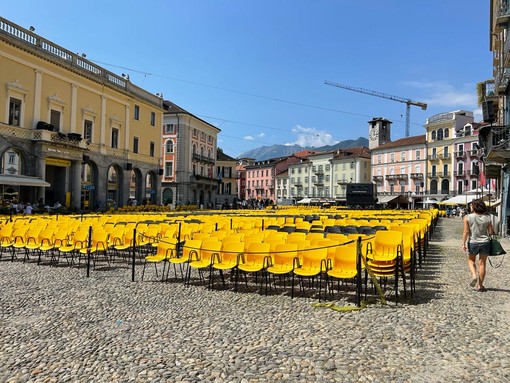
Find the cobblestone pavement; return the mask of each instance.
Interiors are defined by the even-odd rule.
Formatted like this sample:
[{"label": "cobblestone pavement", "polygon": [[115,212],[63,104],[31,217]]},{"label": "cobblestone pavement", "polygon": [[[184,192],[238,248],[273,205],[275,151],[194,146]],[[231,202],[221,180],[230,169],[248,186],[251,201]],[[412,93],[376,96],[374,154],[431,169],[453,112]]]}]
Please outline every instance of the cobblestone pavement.
[{"label": "cobblestone pavement", "polygon": [[[510,381],[510,303],[510,260],[505,260],[500,268],[489,267],[485,284],[488,290],[483,294],[470,287],[466,258],[460,247],[462,224],[460,220],[443,218],[439,221],[422,269],[418,271],[416,295],[396,306],[390,292],[387,305],[373,303],[363,310],[342,312],[312,306],[318,299],[300,296],[293,299],[286,293],[276,290],[267,295],[260,294],[254,289],[242,287],[239,292],[217,288],[211,290],[199,285],[184,287],[182,283],[157,281],[153,269],[147,269],[145,282],[140,281],[141,266],[137,271],[136,282],[131,282],[131,270],[126,267],[93,269],[88,279],[83,268],[52,267],[31,262],[0,260],[0,382],[506,382]],[[352,287],[348,286],[333,302],[339,305],[352,304]],[[510,250],[510,242],[504,238],[503,245]]]}]

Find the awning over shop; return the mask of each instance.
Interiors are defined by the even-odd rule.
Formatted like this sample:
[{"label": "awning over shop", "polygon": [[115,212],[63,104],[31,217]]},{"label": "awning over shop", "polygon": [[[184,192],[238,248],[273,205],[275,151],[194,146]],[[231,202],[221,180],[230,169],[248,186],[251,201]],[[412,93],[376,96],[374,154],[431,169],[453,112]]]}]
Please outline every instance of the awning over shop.
[{"label": "awning over shop", "polygon": [[476,195],[468,195],[464,194],[462,195],[458,195],[447,200],[445,200],[438,203],[441,205],[465,205],[469,203],[473,200],[476,199]]},{"label": "awning over shop", "polygon": [[388,196],[381,196],[377,197],[378,199],[378,204],[382,204],[391,202],[399,198],[399,195],[390,195]]},{"label": "awning over shop", "polygon": [[299,204],[308,204],[312,201],[311,200],[310,198],[304,198],[296,202]]},{"label": "awning over shop", "polygon": [[46,187],[52,186],[47,182],[39,178],[35,177],[20,175],[10,175],[2,174],[0,177],[0,185],[23,186]]}]

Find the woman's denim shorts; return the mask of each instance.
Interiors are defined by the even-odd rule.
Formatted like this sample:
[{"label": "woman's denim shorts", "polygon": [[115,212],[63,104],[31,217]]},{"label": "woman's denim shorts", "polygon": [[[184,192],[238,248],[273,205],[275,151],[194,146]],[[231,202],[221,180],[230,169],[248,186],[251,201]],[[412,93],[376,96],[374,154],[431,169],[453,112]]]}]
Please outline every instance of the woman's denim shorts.
[{"label": "woman's denim shorts", "polygon": [[473,243],[469,242],[468,245],[468,254],[471,255],[477,255],[488,256],[490,253],[490,242],[477,243]]}]

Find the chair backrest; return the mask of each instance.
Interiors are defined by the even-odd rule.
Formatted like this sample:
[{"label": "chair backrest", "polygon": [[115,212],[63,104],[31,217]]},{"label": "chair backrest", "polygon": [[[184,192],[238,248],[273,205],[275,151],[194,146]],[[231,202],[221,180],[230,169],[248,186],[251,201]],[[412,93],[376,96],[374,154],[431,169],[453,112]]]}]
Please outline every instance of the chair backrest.
[{"label": "chair backrest", "polygon": [[183,256],[187,258],[188,258],[193,255],[196,254],[200,251],[202,244],[202,240],[194,240],[190,239],[185,241],[183,248]]},{"label": "chair backrest", "polygon": [[317,272],[326,270],[327,262],[327,258],[328,254],[327,249],[323,248],[319,249],[315,248],[316,249],[311,249],[304,252],[303,257],[301,261],[301,264],[303,268],[316,270]]},{"label": "chair backrest", "polygon": [[291,265],[294,263],[294,259],[298,257],[298,245],[294,243],[295,244],[289,243],[285,243],[281,244],[276,244],[274,251],[271,255],[273,265],[282,265],[284,264]]},{"label": "chair backrest", "polygon": [[306,240],[310,240],[310,241],[314,239],[323,239],[324,237],[324,233],[322,232],[308,232],[306,236]]},{"label": "chair backrest", "polygon": [[212,238],[207,240],[203,241],[199,252],[198,253],[198,258],[202,260],[206,260],[211,262],[211,264],[213,260],[212,258],[214,254],[220,255],[218,254],[220,253],[222,246],[222,242],[220,241],[216,238]]},{"label": "chair backrest", "polygon": [[157,247],[157,251],[156,255],[159,256],[163,257],[167,257],[167,258],[172,256],[176,249],[177,244],[177,240],[174,238],[164,238],[164,241],[163,239],[158,242]]},{"label": "chair backrest", "polygon": [[397,255],[398,250],[402,251],[403,236],[401,232],[397,231],[387,230],[376,231],[374,243],[374,249],[377,254],[382,254]]},{"label": "chair backrest", "polygon": [[245,245],[243,242],[227,241],[228,242],[223,241],[222,244],[220,255],[220,261],[224,261],[231,260],[236,261],[239,254],[242,254],[244,251]]},{"label": "chair backrest", "polygon": [[[357,266],[356,267],[357,253],[357,248],[350,246],[341,246],[336,249],[333,259],[332,266],[334,269],[351,270],[356,270]],[[363,268],[363,261],[361,265]]]},{"label": "chair backrest", "polygon": [[271,244],[267,243],[248,243],[245,249],[245,261],[250,262],[262,263],[266,257],[270,255]]}]

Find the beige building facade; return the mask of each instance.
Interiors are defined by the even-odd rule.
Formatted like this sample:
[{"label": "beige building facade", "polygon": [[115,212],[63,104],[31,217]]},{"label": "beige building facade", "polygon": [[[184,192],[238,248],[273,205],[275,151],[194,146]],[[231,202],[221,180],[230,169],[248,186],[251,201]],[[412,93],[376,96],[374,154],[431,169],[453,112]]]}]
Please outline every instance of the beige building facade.
[{"label": "beige building facade", "polygon": [[129,198],[156,203],[160,190],[158,184],[160,141],[163,111],[161,98],[134,85],[126,78],[119,76],[48,40],[5,19],[0,18],[0,84],[5,91],[0,93],[0,156],[1,160],[0,191],[2,200],[15,199],[25,203],[39,201],[49,205],[59,202],[71,208],[86,211],[124,205]]}]

